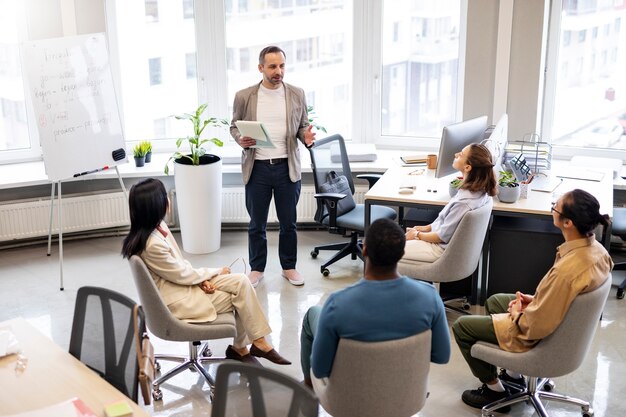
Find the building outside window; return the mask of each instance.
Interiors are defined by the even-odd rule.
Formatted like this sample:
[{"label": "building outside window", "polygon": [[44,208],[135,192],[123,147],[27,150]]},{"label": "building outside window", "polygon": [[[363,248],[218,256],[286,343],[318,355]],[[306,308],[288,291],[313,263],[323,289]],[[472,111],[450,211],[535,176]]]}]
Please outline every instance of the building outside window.
[{"label": "building outside window", "polygon": [[[552,112],[553,121],[549,135],[554,145],[570,147],[626,149],[626,141],[619,123],[626,125],[626,48],[626,34],[622,32],[619,23],[626,10],[620,2],[585,2],[585,14],[576,8],[577,2],[563,2],[560,23],[561,48],[556,51],[558,60],[555,82],[554,107],[545,111]],[[578,45],[574,48],[565,48],[570,31],[578,31]],[[603,36],[598,36],[598,28],[602,28]],[[589,29],[592,36],[585,36]]]},{"label": "building outside window", "polygon": [[145,0],[145,21],[148,23],[159,22],[159,11],[158,0]]},{"label": "building outside window", "polygon": [[23,150],[27,152],[37,152],[38,143],[31,144],[26,117],[26,104],[19,48],[20,43],[25,40],[25,14],[24,5],[21,0],[0,0],[0,131],[0,159],[4,159],[1,151],[10,151]]},{"label": "building outside window", "polygon": [[[226,49],[239,49],[239,56],[230,53],[226,55],[228,61],[239,59],[240,65],[227,62],[227,67],[235,69],[228,72],[228,98],[229,114],[232,114],[232,104],[236,91],[257,83],[262,79],[257,68],[259,51],[271,41],[259,39],[258,33],[267,33],[268,28],[279,28],[285,23],[298,30],[272,30],[271,43],[283,48],[286,55],[286,71],[284,81],[302,88],[306,91],[308,105],[314,105],[319,124],[327,128],[329,132],[341,133],[345,137],[351,137],[352,91],[353,70],[352,65],[352,0],[316,1],[277,1],[270,3],[229,0],[226,5]],[[340,95],[342,100],[335,100],[337,87],[346,91]],[[280,12],[268,13],[269,7],[277,8]],[[246,27],[245,32],[240,29]]]},{"label": "building outside window", "polygon": [[162,75],[161,58],[151,58],[148,60],[149,66],[149,81],[151,86],[158,85],[162,84]]},{"label": "building outside window", "polygon": [[[456,88],[458,84],[460,8],[460,2],[452,0],[433,2],[422,1],[397,3],[391,0],[385,0],[383,6],[381,116],[381,135],[408,137],[440,137],[443,126],[457,121],[457,96],[463,93]],[[400,26],[408,29],[407,34],[398,38],[396,28]]]},{"label": "building outside window", "polygon": [[194,0],[183,0],[183,15],[184,19],[190,19],[194,18]]},{"label": "building outside window", "polygon": [[197,53],[194,52],[185,54],[186,70],[186,75],[187,79],[193,79],[195,80],[197,76],[197,69],[196,54]]}]

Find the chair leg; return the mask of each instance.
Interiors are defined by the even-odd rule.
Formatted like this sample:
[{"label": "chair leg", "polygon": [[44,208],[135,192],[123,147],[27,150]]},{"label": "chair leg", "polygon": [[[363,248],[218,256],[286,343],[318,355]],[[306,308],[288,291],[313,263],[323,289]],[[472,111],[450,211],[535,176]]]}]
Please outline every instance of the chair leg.
[{"label": "chair leg", "polygon": [[616,295],[617,299],[622,299],[624,298],[624,294],[626,287],[626,279],[624,279],[617,289],[617,293]]},{"label": "chair leg", "polygon": [[160,385],[182,372],[188,369],[195,370],[202,374],[206,381],[211,391],[211,396],[213,395],[215,386],[215,381],[212,375],[206,369],[203,364],[223,361],[227,359],[224,357],[213,356],[211,351],[208,347],[208,343],[204,343],[199,349],[198,342],[189,342],[189,356],[187,357],[176,355],[155,355],[155,359],[159,359],[173,361],[181,363],[158,378],[154,380],[152,385],[153,391],[153,398],[158,401],[162,399],[162,392],[160,389]]}]

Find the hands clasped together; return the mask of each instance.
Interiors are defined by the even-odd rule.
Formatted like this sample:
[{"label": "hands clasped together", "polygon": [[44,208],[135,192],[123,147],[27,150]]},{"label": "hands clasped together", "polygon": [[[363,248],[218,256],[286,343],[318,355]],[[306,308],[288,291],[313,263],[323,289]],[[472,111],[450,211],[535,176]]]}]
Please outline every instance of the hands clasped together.
[{"label": "hands clasped together", "polygon": [[[201,289],[207,294],[213,294],[218,289],[212,282],[211,284],[211,280],[206,280],[199,284],[198,284]],[[232,273],[230,267],[223,267],[221,271],[217,274],[220,275],[224,275]]]},{"label": "hands clasped together", "polygon": [[533,299],[534,295],[528,295],[524,294],[517,290],[516,294],[516,298],[513,300],[511,300],[508,306],[508,312],[511,314],[519,313],[523,312]]}]

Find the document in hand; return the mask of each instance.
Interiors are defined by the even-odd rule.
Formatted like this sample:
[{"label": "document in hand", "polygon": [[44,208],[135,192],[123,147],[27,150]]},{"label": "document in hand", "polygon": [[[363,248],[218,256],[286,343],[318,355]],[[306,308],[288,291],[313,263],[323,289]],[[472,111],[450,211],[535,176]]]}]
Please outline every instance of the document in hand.
[{"label": "document in hand", "polygon": [[272,142],[266,130],[261,122],[255,121],[248,121],[240,120],[235,122],[236,125],[239,131],[242,136],[246,136],[252,138],[256,140],[256,145],[252,146],[252,148],[275,148],[275,146]]}]

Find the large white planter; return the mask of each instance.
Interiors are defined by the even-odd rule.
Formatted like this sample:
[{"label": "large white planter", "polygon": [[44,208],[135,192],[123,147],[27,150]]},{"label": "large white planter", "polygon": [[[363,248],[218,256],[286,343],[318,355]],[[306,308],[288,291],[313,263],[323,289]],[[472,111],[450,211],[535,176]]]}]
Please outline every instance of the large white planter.
[{"label": "large white planter", "polygon": [[[220,248],[221,240],[222,175],[222,159],[215,155],[204,155],[199,166],[188,165],[177,162],[175,164],[175,183],[177,207],[181,232],[183,251],[193,254],[204,254],[216,251]],[[202,164],[206,161],[211,163]]]}]

